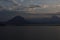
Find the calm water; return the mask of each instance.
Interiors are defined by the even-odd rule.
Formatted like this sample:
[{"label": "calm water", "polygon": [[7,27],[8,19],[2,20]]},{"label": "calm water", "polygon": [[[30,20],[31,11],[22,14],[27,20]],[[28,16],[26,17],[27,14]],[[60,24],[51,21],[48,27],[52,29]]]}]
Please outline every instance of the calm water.
[{"label": "calm water", "polygon": [[19,26],[11,27],[13,26],[8,26],[6,27],[0,27],[0,36],[1,38],[0,39],[3,40],[60,40],[60,26]]}]

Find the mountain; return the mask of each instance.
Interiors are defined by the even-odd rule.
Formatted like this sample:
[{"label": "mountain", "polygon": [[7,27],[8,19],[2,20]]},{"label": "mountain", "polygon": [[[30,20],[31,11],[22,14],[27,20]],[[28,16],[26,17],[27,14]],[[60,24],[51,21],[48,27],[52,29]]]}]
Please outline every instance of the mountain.
[{"label": "mountain", "polygon": [[54,25],[52,24],[60,24],[60,18],[56,16],[52,16],[52,18],[39,18],[35,19],[37,18],[28,20],[24,19],[24,17],[19,16],[15,16],[15,17],[10,20],[9,20],[6,22],[0,22],[0,26],[2,26],[3,24],[3,26],[7,25],[14,26],[18,26],[31,25],[35,24],[38,25],[36,24],[42,25],[40,24],[44,25],[42,24],[48,24],[46,25],[50,24]]},{"label": "mountain", "polygon": [[33,24],[60,24],[60,17],[54,16],[50,17],[52,18],[36,18],[26,20]]},{"label": "mountain", "polygon": [[24,25],[26,22],[24,18],[20,16],[17,16],[7,22],[8,25]]}]

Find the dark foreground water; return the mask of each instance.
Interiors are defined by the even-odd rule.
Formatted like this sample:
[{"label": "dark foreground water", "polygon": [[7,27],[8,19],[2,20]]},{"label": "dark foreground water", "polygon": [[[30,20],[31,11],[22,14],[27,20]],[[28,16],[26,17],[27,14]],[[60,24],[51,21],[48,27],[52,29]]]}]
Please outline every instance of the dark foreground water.
[{"label": "dark foreground water", "polygon": [[10,26],[6,26],[8,27],[0,27],[0,40],[60,40],[60,26],[14,26],[16,27]]}]

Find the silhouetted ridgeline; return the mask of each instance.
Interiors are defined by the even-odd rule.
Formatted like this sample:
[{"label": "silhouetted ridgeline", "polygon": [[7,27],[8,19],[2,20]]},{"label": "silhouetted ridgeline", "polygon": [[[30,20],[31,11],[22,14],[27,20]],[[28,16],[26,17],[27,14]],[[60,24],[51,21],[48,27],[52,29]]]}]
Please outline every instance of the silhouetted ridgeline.
[{"label": "silhouetted ridgeline", "polygon": [[[52,16],[52,18],[49,19],[49,18],[41,18],[41,19],[36,19],[36,20],[33,19],[29,21],[29,20],[25,20],[23,17],[20,16],[17,16],[7,22],[7,25],[19,25],[20,27],[22,25],[24,26],[24,25],[32,25],[34,24],[36,25],[39,24],[39,25],[42,24],[43,25],[43,24],[47,24],[48,25],[48,24],[60,24],[60,18],[56,16]],[[33,21],[32,21],[33,20]]]},{"label": "silhouetted ridgeline", "polygon": [[49,19],[50,18],[45,18],[37,19],[33,19],[29,21],[30,20],[25,20],[24,18],[20,16],[17,16],[13,18],[14,19],[9,20],[6,22],[0,22],[0,26],[13,25],[18,26],[31,25],[35,24],[36,26],[37,24],[41,25],[48,24],[46,25],[51,24],[60,24],[60,18],[56,17],[58,16],[53,16],[53,17]]},{"label": "silhouetted ridgeline", "polygon": [[[18,26],[31,25],[35,24],[35,25],[39,24],[39,25],[43,24],[41,25],[46,24],[48,25],[49,24],[59,24],[60,26],[60,18],[56,16],[52,16],[51,18],[35,18],[27,20],[23,18],[25,17],[17,16],[15,16],[15,17],[5,22],[0,22],[0,26],[13,25]],[[16,13],[18,12],[10,11],[0,11],[0,13]],[[24,12],[23,14],[25,14]],[[21,11],[21,13],[22,13],[22,12]]]},{"label": "silhouetted ridgeline", "polygon": [[56,16],[52,16],[51,18],[34,18],[29,20],[30,23],[37,24],[59,24],[60,22],[60,18]]},{"label": "silhouetted ridgeline", "polygon": [[23,26],[24,24],[28,24],[26,20],[24,20],[24,18],[20,16],[17,16],[13,18],[14,19],[9,20],[6,22],[0,22],[0,26],[5,26],[10,25],[19,26]]},{"label": "silhouetted ridgeline", "polygon": [[20,16],[17,16],[7,22],[7,25],[23,25],[27,23],[27,22],[24,18]]}]

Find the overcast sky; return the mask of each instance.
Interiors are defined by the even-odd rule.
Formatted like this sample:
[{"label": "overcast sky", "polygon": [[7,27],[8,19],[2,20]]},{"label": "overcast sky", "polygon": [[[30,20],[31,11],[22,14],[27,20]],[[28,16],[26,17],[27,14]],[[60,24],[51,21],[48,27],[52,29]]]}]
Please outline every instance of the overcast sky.
[{"label": "overcast sky", "polygon": [[[39,14],[42,13],[53,13],[60,12],[60,0],[0,0],[0,6],[1,6],[6,9],[9,10],[14,10],[12,9],[16,10],[18,9],[21,10],[25,10],[29,12],[36,13],[38,12]],[[8,13],[4,15],[0,13],[0,19],[2,20],[6,19],[6,20],[10,18],[6,16],[11,15],[10,17],[13,18],[11,17],[16,15],[15,14],[13,15]],[[37,5],[41,7],[35,7],[32,9],[27,7],[32,5]],[[28,17],[33,17],[33,15],[31,16],[23,14],[22,16],[26,17],[30,16]],[[12,6],[13,6],[13,7],[12,8]],[[24,8],[25,7],[27,8]],[[1,10],[1,9],[0,8],[0,10]],[[35,16],[36,18],[36,15]],[[39,16],[38,15],[38,17],[39,17]]]},{"label": "overcast sky", "polygon": [[[32,10],[36,10],[33,12],[38,12],[39,9],[39,12],[45,12],[43,13],[48,12],[59,12],[60,10],[60,0],[0,0],[0,5],[9,6],[9,7],[14,5],[14,3],[19,5],[20,4],[24,6],[28,6],[32,4],[33,5],[39,5],[41,7],[37,8],[36,7]],[[27,9],[30,10],[30,9],[31,8]],[[12,3],[12,1],[13,1],[13,2]],[[26,9],[25,8],[25,10],[26,10]]]}]

